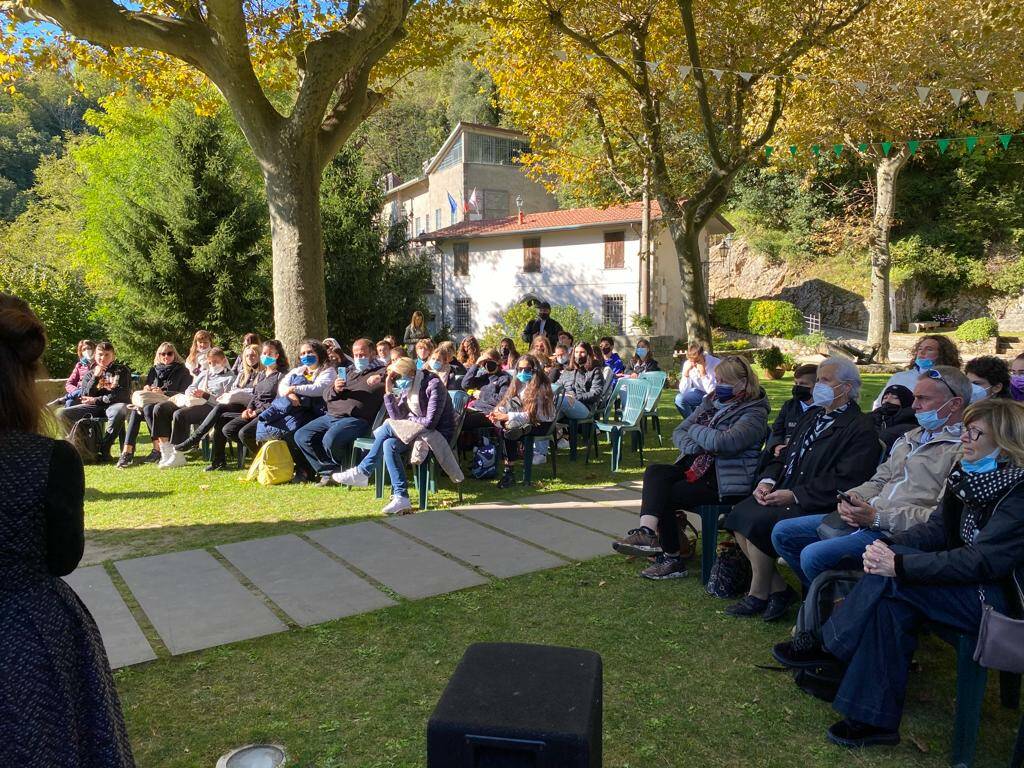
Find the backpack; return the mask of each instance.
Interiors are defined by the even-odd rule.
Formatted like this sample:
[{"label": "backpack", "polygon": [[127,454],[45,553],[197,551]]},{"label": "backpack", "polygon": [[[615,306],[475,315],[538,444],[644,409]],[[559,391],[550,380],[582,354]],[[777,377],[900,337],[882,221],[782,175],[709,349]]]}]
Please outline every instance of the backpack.
[{"label": "backpack", "polygon": [[804,631],[811,632],[819,641],[822,637],[821,632],[823,626],[837,607],[852,590],[864,574],[862,570],[830,570],[822,573],[814,579],[807,592],[798,614],[796,625],[796,632]]},{"label": "backpack", "polygon": [[76,448],[84,464],[96,463],[100,452],[103,435],[102,420],[88,417],[75,421],[70,431],[67,440]]},{"label": "backpack", "polygon": [[494,445],[484,445],[474,449],[473,458],[470,467],[470,474],[477,480],[492,479],[497,476],[497,471],[495,457],[496,450]]},{"label": "backpack", "polygon": [[734,541],[724,541],[718,545],[717,556],[705,588],[708,594],[724,599],[740,597],[748,592],[752,578],[752,572],[750,563]]},{"label": "backpack", "polygon": [[287,483],[294,477],[294,462],[287,444],[281,440],[269,440],[261,446],[254,459],[245,479],[249,481],[255,480],[265,486]]}]

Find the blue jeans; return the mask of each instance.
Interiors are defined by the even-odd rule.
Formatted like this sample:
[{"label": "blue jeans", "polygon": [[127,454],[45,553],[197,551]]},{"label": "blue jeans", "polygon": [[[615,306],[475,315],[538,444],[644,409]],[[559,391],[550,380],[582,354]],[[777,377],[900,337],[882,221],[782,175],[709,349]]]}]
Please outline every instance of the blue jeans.
[{"label": "blue jeans", "polygon": [[295,442],[317,474],[326,475],[337,471],[341,468],[353,442],[369,433],[370,425],[364,420],[353,416],[339,417],[324,415],[306,424],[295,432]]},{"label": "blue jeans", "polygon": [[[559,418],[563,416],[572,419],[582,419],[587,418],[590,414],[590,409],[578,401],[572,401],[572,404],[567,398],[562,400],[559,411]],[[548,439],[535,441],[534,448],[535,454],[546,456],[549,450]]]},{"label": "blue jeans", "polygon": [[882,533],[864,529],[848,534],[825,540],[818,538],[817,529],[826,515],[809,515],[778,522],[773,529],[771,536],[773,546],[807,588],[821,572],[836,568],[840,561],[847,557],[860,558],[870,543],[881,537]]},{"label": "blue jeans", "polygon": [[374,433],[374,444],[358,466],[359,471],[367,475],[372,472],[378,457],[383,454],[383,459],[391,481],[393,495],[408,497],[408,490],[403,461],[404,454],[408,452],[410,447],[396,437],[390,425],[385,422]]},{"label": "blue jeans", "polygon": [[[897,579],[867,574],[855,587],[823,627],[823,643],[826,649],[848,664],[833,706],[840,713],[849,718],[881,728],[897,730],[901,720],[910,664],[918,643],[918,631],[925,621],[937,622],[964,633],[977,633],[981,617],[981,602],[975,585],[945,585],[901,584]],[[998,610],[1004,610],[1005,598],[999,585],[986,585],[987,602]],[[897,552],[910,553],[915,551],[905,547],[895,547]]]},{"label": "blue jeans", "polygon": [[684,418],[688,417],[701,403],[706,394],[699,390],[694,390],[690,389],[685,394],[682,392],[677,393],[675,400],[675,405],[677,409]]}]

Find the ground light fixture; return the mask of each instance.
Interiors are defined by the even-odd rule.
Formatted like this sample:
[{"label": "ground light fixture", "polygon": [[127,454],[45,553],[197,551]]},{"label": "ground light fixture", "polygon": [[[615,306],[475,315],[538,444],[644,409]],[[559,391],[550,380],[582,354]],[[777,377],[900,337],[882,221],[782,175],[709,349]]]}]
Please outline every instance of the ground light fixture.
[{"label": "ground light fixture", "polygon": [[287,757],[283,747],[275,744],[249,744],[235,749],[222,756],[216,764],[216,768],[278,768],[285,765]]}]

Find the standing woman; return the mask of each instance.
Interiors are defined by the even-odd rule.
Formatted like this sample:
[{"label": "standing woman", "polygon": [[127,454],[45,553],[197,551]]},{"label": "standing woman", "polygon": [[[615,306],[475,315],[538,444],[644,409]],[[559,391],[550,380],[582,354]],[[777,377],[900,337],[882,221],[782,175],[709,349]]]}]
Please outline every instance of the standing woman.
[{"label": "standing woman", "polygon": [[211,332],[204,330],[198,330],[194,335],[191,347],[185,362],[188,369],[192,376],[197,376],[207,365],[207,359],[209,352],[213,345]]},{"label": "standing woman", "polygon": [[416,343],[422,339],[429,339],[430,335],[427,329],[423,313],[417,309],[412,315],[410,323],[406,328],[404,332],[404,343],[409,355],[413,356],[416,349]]},{"label": "standing woman", "polygon": [[68,443],[41,436],[41,404],[36,401],[35,379],[46,342],[44,328],[23,300],[0,292],[0,586],[0,764],[22,768],[73,766],[77,768],[128,768],[134,764],[117,693],[97,626],[82,602],[60,577],[74,571],[84,551],[84,471],[77,453]]}]

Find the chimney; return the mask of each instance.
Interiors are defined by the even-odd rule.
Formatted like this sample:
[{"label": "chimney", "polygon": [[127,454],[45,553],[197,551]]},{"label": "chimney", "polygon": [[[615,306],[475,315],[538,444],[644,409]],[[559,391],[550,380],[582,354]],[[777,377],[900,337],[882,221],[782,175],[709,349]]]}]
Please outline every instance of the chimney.
[{"label": "chimney", "polygon": [[525,218],[523,210],[523,199],[521,195],[517,195],[515,201],[518,211],[518,223],[521,225],[525,223]]}]

